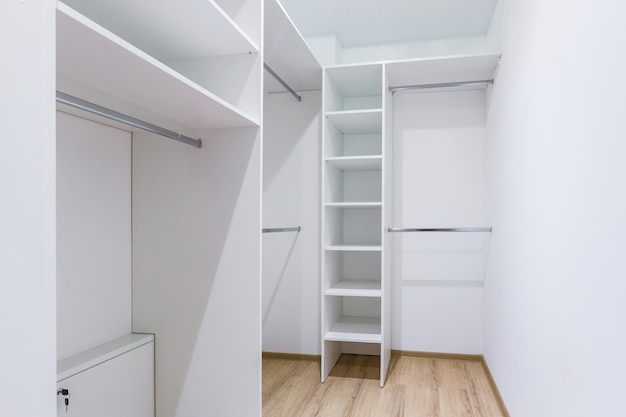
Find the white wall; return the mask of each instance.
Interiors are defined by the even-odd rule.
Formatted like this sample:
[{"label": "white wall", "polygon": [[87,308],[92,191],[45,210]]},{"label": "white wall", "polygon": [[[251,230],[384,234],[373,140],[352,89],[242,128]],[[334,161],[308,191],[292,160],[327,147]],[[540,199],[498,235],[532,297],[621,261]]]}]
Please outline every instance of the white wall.
[{"label": "white wall", "polygon": [[261,404],[261,143],[259,128],[205,130],[200,135],[205,141],[200,149],[146,133],[135,134],[133,138],[133,331],[155,333],[155,349],[157,417],[181,417],[201,415],[240,416],[260,416]]},{"label": "white wall", "polygon": [[298,102],[289,94],[270,94],[265,96],[264,121],[264,144],[263,227],[285,227],[302,226],[301,233],[271,233],[263,235],[263,350],[270,352],[320,354],[319,306],[320,302],[319,271],[320,169],[321,165],[320,152],[321,148],[320,135],[321,91],[301,93],[302,101]]},{"label": "white wall", "polygon": [[[484,225],[485,94],[483,90],[395,93],[393,100],[393,222],[392,227],[467,227]],[[482,338],[483,280],[489,235],[482,233],[398,233],[393,236],[392,331],[393,349],[405,350],[478,354],[482,352]]]},{"label": "white wall", "polygon": [[131,333],[131,137],[128,132],[57,111],[57,358],[61,359]]},{"label": "white wall", "polygon": [[45,2],[9,0],[0,3],[0,50],[3,56],[2,75],[2,92],[0,96],[0,123],[2,130],[0,142],[0,329],[2,336],[0,347],[0,408],[2,415],[51,417],[56,415],[55,250],[55,144],[54,63],[54,1]]},{"label": "white wall", "polygon": [[512,416],[607,416],[623,414],[623,377],[626,372],[626,339],[624,335],[626,304],[623,299],[626,292],[626,192],[626,143],[623,132],[626,61],[623,52],[626,29],[623,23],[626,7],[623,2],[584,0],[573,1],[509,0],[503,4],[503,57],[495,86],[488,119],[488,195],[489,219],[494,228],[486,285],[485,324],[485,356]]}]

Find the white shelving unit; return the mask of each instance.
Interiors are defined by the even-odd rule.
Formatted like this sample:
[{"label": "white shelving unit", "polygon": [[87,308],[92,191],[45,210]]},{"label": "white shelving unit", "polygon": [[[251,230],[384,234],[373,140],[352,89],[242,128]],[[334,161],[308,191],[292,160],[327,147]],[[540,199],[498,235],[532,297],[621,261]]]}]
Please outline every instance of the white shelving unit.
[{"label": "white shelving unit", "polygon": [[[240,101],[233,100],[234,93],[226,93],[227,89],[236,90],[238,95],[260,49],[215,2],[203,0],[186,0],[184,5],[176,1],[162,2],[158,8],[147,2],[133,2],[119,1],[93,2],[81,0],[67,0],[66,4],[59,2],[57,8],[57,90],[114,110],[170,129],[191,132],[211,128],[258,126],[260,110],[246,104],[258,94],[258,89],[249,87]],[[207,63],[207,59],[224,60],[223,56],[232,56],[231,65],[243,71],[235,71],[229,86],[217,86],[197,74]],[[183,25],[172,23],[182,12],[185,17]],[[195,18],[196,24],[187,17]]]},{"label": "white shelving unit", "polygon": [[391,189],[384,186],[388,173],[385,159],[390,155],[385,133],[386,124],[385,113],[389,101],[383,64],[368,64],[325,68],[323,88],[323,118],[322,180],[323,184],[322,221],[322,383],[326,378],[342,353],[366,353],[381,356],[380,386],[384,385],[390,354],[389,314],[386,314],[390,292],[386,289],[385,260],[388,250],[383,227]]}]

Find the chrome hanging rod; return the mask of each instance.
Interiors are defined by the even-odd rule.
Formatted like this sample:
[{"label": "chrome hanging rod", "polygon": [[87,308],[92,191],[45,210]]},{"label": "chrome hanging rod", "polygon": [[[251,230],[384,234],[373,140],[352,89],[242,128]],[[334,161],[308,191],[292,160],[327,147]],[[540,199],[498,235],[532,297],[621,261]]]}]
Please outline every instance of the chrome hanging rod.
[{"label": "chrome hanging rod", "polygon": [[279,76],[265,63],[264,62],[264,67],[268,72],[271,75],[285,88],[287,89],[289,93],[295,97],[300,103],[302,99],[300,95],[299,95]]},{"label": "chrome hanging rod", "polygon": [[463,87],[482,86],[486,86],[490,85],[494,83],[493,78],[488,80],[467,81],[451,82],[440,83],[426,84],[408,85],[396,86],[389,86],[389,92],[394,93],[400,91],[416,90],[421,89],[445,88],[454,87]]},{"label": "chrome hanging rod", "polygon": [[56,101],[112,120],[131,126],[153,133],[196,147],[201,148],[202,144],[201,139],[195,139],[181,134],[132,117],[81,99],[58,91],[56,93]]},{"label": "chrome hanging rod", "polygon": [[296,227],[292,227],[278,228],[264,228],[262,229],[262,233],[270,233],[291,232],[298,232],[302,231],[300,226]]},{"label": "chrome hanging rod", "polygon": [[492,233],[492,227],[465,227],[443,228],[395,228],[389,227],[387,231],[391,233],[396,232],[487,232]]}]

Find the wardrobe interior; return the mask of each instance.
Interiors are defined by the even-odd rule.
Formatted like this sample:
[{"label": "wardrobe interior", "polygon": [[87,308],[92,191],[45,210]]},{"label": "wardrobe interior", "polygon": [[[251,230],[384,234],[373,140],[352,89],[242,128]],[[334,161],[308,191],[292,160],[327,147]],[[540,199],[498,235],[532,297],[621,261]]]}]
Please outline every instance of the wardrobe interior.
[{"label": "wardrobe interior", "polygon": [[[499,58],[498,54],[329,66],[323,70],[277,0],[163,2],[163,7],[132,6],[121,0],[102,2],[67,0],[57,5],[57,90],[71,99],[57,101],[57,358],[60,369],[78,369],[79,363],[105,362],[124,349],[150,348],[148,359],[139,371],[156,389],[144,393],[137,415],[261,415],[261,352],[327,355],[326,375],[342,351],[381,354],[381,387],[391,350],[482,354],[482,286],[490,239],[485,222],[485,121],[491,85],[454,86],[391,92],[390,87],[492,79]],[[81,100],[140,120],[191,139],[184,143],[93,112]],[[365,317],[380,334],[363,338],[357,329],[333,334],[338,316]],[[486,230],[455,233],[440,232],[396,233],[388,229],[456,228],[484,226]],[[74,384],[69,407],[59,399],[58,410],[80,413],[82,384]],[[97,402],[118,395],[100,387]],[[330,289],[340,280],[348,281],[348,289]],[[371,112],[377,121],[372,125],[360,118]],[[67,373],[60,376],[60,385],[72,383]],[[373,239],[376,247],[357,247]],[[123,398],[126,407],[138,398]]]}]

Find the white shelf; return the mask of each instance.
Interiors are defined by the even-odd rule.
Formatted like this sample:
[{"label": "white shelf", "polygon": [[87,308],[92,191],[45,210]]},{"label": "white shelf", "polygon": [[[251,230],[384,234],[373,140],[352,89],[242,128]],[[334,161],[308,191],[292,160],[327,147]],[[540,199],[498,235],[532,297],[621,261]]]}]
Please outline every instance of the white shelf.
[{"label": "white shelf", "polygon": [[368,109],[366,110],[357,110],[347,111],[327,112],[326,115],[327,119],[343,134],[361,134],[382,133],[382,109]]},{"label": "white shelf", "polygon": [[230,17],[212,0],[161,0],[156,4],[150,1],[109,0],[104,1],[82,0],[67,0],[63,2],[108,30],[159,60],[175,60],[201,58],[220,55],[241,54],[260,51],[258,47]]},{"label": "white shelf", "polygon": [[122,354],[154,341],[154,335],[150,334],[137,334],[133,333],[128,335],[61,360],[57,362],[57,381],[60,381],[85,370],[111,359]]},{"label": "white shelf", "polygon": [[357,317],[343,316],[338,322],[333,325],[331,329],[324,337],[324,341],[356,342],[365,343],[382,343],[380,318],[362,317]]},{"label": "white shelf", "polygon": [[341,296],[364,297],[382,297],[381,283],[380,281],[370,280],[342,280],[325,291],[325,294],[331,296]]},{"label": "white shelf", "polygon": [[[318,90],[322,88],[322,70],[320,65],[280,3],[276,0],[265,0],[264,49],[264,61],[273,70],[295,91]],[[283,92],[288,91],[270,75],[265,71],[264,88],[265,92]]]},{"label": "white shelf", "polygon": [[355,208],[382,208],[382,202],[334,202],[332,203],[325,203],[325,207],[332,208],[348,209]]},{"label": "white shelf", "polygon": [[463,56],[456,56],[396,61],[388,62],[386,65],[389,82],[391,86],[441,83],[448,82],[467,81],[486,80],[492,78],[496,67],[500,59],[500,54],[487,54],[485,55]]},{"label": "white shelf", "polygon": [[382,245],[375,243],[351,243],[349,244],[339,244],[327,245],[325,248],[326,251],[370,251],[374,252],[378,251],[382,251]]},{"label": "white shelf", "polygon": [[382,168],[382,155],[373,155],[371,156],[353,156],[331,157],[325,158],[325,161],[330,164],[343,171],[380,171]]},{"label": "white shelf", "polygon": [[63,92],[131,116],[174,130],[183,128],[194,129],[258,126],[258,121],[165,65],[161,62],[62,3],[58,3],[57,12],[57,89]]}]

